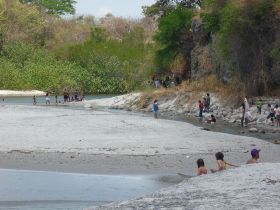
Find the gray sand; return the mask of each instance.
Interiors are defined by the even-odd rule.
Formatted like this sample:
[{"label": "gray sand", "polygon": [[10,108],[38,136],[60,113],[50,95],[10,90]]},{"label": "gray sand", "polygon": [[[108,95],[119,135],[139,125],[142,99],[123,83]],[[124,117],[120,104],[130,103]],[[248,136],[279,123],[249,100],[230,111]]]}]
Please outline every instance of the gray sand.
[{"label": "gray sand", "polygon": [[60,109],[44,107],[1,106],[0,124],[1,128],[0,133],[1,138],[0,147],[0,168],[32,169],[37,170],[50,170],[72,172],[103,173],[169,173],[183,172],[191,175],[195,174],[196,167],[195,162],[198,158],[204,158],[208,167],[215,167],[214,155],[218,150],[225,153],[226,160],[235,164],[244,164],[250,156],[249,151],[252,147],[262,148],[261,161],[266,162],[280,161],[279,146],[253,138],[203,131],[199,128],[187,123],[167,120],[157,120],[144,116],[113,113],[89,110],[80,110]]}]

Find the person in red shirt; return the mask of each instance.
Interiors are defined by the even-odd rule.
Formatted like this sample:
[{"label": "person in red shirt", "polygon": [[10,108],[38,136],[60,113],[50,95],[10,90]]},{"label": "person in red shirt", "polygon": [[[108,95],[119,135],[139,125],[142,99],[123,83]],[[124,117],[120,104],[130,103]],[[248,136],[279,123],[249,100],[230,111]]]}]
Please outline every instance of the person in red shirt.
[{"label": "person in red shirt", "polygon": [[201,101],[201,100],[198,101],[199,105],[199,117],[203,118],[202,117],[204,116],[202,116],[204,105]]}]

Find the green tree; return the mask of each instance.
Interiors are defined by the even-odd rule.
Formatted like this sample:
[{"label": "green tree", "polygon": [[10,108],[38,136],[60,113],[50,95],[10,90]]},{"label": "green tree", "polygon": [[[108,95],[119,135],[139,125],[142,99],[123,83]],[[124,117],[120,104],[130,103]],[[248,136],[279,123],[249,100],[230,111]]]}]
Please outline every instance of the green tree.
[{"label": "green tree", "polygon": [[182,75],[185,79],[188,75],[187,74],[190,67],[190,54],[193,47],[192,35],[191,28],[192,19],[195,14],[191,9],[179,8],[168,15],[161,20],[159,24],[159,32],[155,35],[155,39],[162,47],[158,52],[157,50],[156,59],[157,63],[159,67],[165,69],[170,67],[170,64],[176,60],[176,58],[181,57],[184,59],[185,65],[182,70]]},{"label": "green tree", "polygon": [[32,4],[38,5],[42,10],[50,14],[64,15],[67,14],[74,14],[75,12],[74,4],[77,2],[74,0],[20,0],[21,3]]},{"label": "green tree", "polygon": [[159,18],[167,16],[169,14],[177,8],[179,7],[188,8],[194,8],[201,7],[202,1],[203,0],[157,0],[156,3],[150,6],[144,6],[142,7],[144,15],[147,17],[154,17]]}]

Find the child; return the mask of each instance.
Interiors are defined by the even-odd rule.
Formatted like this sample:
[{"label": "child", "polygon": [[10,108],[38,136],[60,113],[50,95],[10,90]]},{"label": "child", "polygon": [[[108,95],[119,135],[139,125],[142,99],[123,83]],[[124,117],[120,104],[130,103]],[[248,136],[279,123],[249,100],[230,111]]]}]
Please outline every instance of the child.
[{"label": "child", "polygon": [[239,166],[233,165],[231,164],[226,162],[225,160],[224,162],[224,154],[221,152],[219,152],[215,154],[215,156],[217,161],[218,169],[211,169],[211,172],[214,173],[221,171],[226,170],[227,166],[237,167]]},{"label": "child", "polygon": [[202,175],[207,174],[207,168],[205,166],[203,159],[199,159],[197,160],[198,170],[198,174],[197,172],[198,176]]},{"label": "child", "polygon": [[246,162],[248,163],[246,164],[253,164],[258,163],[259,156],[259,152],[262,150],[253,149],[252,148],[251,153],[252,158]]},{"label": "child", "polygon": [[154,117],[157,119],[158,117],[158,109],[159,111],[158,103],[157,102],[159,101],[155,100],[153,106]]}]

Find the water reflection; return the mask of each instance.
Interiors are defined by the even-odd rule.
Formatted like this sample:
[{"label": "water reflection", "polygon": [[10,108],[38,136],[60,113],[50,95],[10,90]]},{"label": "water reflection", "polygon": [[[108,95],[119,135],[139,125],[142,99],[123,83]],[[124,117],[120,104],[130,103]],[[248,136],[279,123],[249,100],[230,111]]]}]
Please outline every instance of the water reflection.
[{"label": "water reflection", "polygon": [[98,203],[125,200],[144,195],[175,184],[183,180],[177,176],[138,175],[105,175],[79,174],[52,172],[13,170],[0,170],[0,209],[22,209],[26,210],[33,209],[82,209],[87,205],[89,206]]}]

